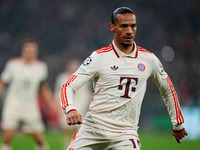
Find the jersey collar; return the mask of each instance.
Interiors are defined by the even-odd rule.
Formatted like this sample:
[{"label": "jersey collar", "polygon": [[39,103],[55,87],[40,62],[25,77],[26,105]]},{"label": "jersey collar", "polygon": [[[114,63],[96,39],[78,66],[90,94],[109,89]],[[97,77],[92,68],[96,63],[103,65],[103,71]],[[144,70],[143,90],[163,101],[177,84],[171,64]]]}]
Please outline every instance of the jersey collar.
[{"label": "jersey collar", "polygon": [[118,58],[123,57],[127,57],[136,58],[137,56],[137,52],[138,54],[136,44],[133,40],[134,48],[134,49],[132,53],[130,54],[126,54],[121,51],[116,45],[113,39],[112,46],[114,51]]}]

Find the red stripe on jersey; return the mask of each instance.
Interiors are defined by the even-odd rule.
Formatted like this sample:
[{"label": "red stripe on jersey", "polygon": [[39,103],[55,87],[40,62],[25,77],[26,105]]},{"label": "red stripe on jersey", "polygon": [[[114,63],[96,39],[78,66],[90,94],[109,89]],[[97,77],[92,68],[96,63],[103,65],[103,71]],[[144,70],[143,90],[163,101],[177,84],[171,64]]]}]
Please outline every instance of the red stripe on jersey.
[{"label": "red stripe on jersey", "polygon": [[112,44],[109,45],[102,48],[100,49],[107,49],[113,46],[110,45]]},{"label": "red stripe on jersey", "polygon": [[73,78],[73,75],[71,76],[70,77],[65,84],[66,86],[70,84],[68,83],[70,83],[72,78]]},{"label": "red stripe on jersey", "polygon": [[112,49],[111,43],[110,45],[104,47],[98,50],[96,50],[97,54],[98,54],[111,51]]},{"label": "red stripe on jersey", "polygon": [[108,50],[112,49],[112,46],[108,46],[110,47],[100,49],[99,51],[108,51]]},{"label": "red stripe on jersey", "polygon": [[67,97],[66,88],[68,86],[65,86],[64,91],[65,103],[64,107],[68,106],[68,101]]},{"label": "red stripe on jersey", "polygon": [[76,75],[72,75],[63,86],[60,91],[61,102],[62,104],[62,108],[65,109],[67,105],[68,106],[69,105],[68,102],[66,90],[67,86],[71,84],[69,83],[71,83],[75,80],[77,76]]},{"label": "red stripe on jersey", "polygon": [[119,54],[118,54],[113,45],[112,43],[112,47],[114,51],[118,58],[120,58]]},{"label": "red stripe on jersey", "polygon": [[71,144],[76,138],[77,134],[78,134],[81,127],[80,126],[74,134],[69,144],[70,146]]},{"label": "red stripe on jersey", "polygon": [[138,53],[138,49],[136,47],[135,59],[137,57]]},{"label": "red stripe on jersey", "polygon": [[141,47],[137,46],[138,51],[146,52],[151,54],[153,53]]},{"label": "red stripe on jersey", "polygon": [[96,51],[98,53],[103,51],[107,51],[110,50],[111,47],[105,47],[107,48],[102,48]]},{"label": "red stripe on jersey", "polygon": [[108,45],[97,50],[95,51],[99,51],[107,49],[111,47],[111,43],[110,45]]},{"label": "red stripe on jersey", "polygon": [[113,49],[109,49],[111,50],[99,52],[98,54],[103,53],[105,53],[111,51]]},{"label": "red stripe on jersey", "polygon": [[112,50],[112,48],[110,48],[110,49],[97,52],[97,54],[104,53],[108,52]]},{"label": "red stripe on jersey", "polygon": [[71,81],[72,83],[76,78],[78,76],[74,75]]},{"label": "red stripe on jersey", "polygon": [[184,121],[183,115],[181,111],[179,103],[178,98],[176,94],[176,92],[171,81],[169,77],[166,78],[168,84],[169,84],[171,92],[172,93],[175,105],[176,115],[176,119],[178,124],[185,122]]},{"label": "red stripe on jersey", "polygon": [[175,104],[177,115],[177,123],[183,123],[184,121],[183,115],[181,111],[177,96],[175,90],[171,81],[169,77],[168,77],[167,81],[168,79],[168,84],[171,85],[170,88],[172,92],[174,98]]},{"label": "red stripe on jersey", "polygon": [[66,86],[63,86],[62,90],[61,88],[62,96],[62,102],[61,100],[62,104],[62,108],[65,109],[67,102],[67,97],[66,99],[65,94]]},{"label": "red stripe on jersey", "polygon": [[72,81],[73,83],[74,79],[78,76],[75,75],[73,75],[67,80],[66,85],[69,85]]},{"label": "red stripe on jersey", "polygon": [[64,106],[64,99],[63,92],[63,88],[61,88],[60,93],[61,100],[62,108],[65,109]]},{"label": "red stripe on jersey", "polygon": [[60,92],[60,96],[62,107],[62,109],[64,109],[63,106],[64,101],[63,98],[64,100],[63,94],[62,90],[63,92],[63,88],[61,88]]}]

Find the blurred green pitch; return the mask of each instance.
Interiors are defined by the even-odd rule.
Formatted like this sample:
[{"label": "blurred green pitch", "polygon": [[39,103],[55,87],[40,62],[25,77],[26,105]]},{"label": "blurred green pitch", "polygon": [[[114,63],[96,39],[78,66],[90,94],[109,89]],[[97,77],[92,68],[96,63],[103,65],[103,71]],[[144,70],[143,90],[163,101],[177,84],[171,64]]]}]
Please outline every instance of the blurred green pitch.
[{"label": "blurred green pitch", "polygon": [[[173,133],[165,132],[160,132],[162,133],[154,132],[151,133],[147,132],[139,132],[140,137],[142,146],[142,150],[196,150],[200,149],[200,139],[198,140],[191,141],[187,140],[182,140],[182,142],[183,143],[179,144],[175,141],[173,136],[171,134]],[[63,139],[63,136],[60,131],[49,131],[45,134],[46,136],[47,142],[49,143],[50,149],[51,150],[65,150],[72,136],[72,133],[67,136],[65,140]],[[14,149],[12,150],[34,150],[34,143],[32,137],[31,137],[27,135],[20,134],[16,134],[13,140],[13,144],[12,144]],[[0,145],[2,142],[2,136],[0,133]],[[64,143],[66,140],[65,144]]]}]

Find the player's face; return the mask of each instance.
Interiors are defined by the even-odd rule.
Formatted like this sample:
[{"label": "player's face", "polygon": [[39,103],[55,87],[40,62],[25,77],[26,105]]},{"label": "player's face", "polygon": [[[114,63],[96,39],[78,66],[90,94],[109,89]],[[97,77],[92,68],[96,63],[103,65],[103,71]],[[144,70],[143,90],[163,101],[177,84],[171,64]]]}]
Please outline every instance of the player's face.
[{"label": "player's face", "polygon": [[31,61],[36,59],[38,54],[38,45],[37,44],[33,42],[28,42],[30,43],[26,43],[23,45],[22,52],[22,57],[27,61]]},{"label": "player's face", "polygon": [[128,13],[126,14],[117,14],[117,16],[115,24],[110,24],[110,29],[114,34],[114,38],[116,43],[120,44],[124,47],[127,47],[132,46],[134,38],[135,38],[136,33],[137,29],[136,22],[136,16],[134,14],[130,14]]}]

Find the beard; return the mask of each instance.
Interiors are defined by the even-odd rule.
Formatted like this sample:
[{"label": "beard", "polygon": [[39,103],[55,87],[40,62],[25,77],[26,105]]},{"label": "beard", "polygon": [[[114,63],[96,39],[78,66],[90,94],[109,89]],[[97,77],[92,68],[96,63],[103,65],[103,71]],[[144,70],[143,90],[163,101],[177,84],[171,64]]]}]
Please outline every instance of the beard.
[{"label": "beard", "polygon": [[122,42],[122,46],[125,48],[127,48],[131,46],[132,46],[132,42],[131,44],[126,44]]}]

